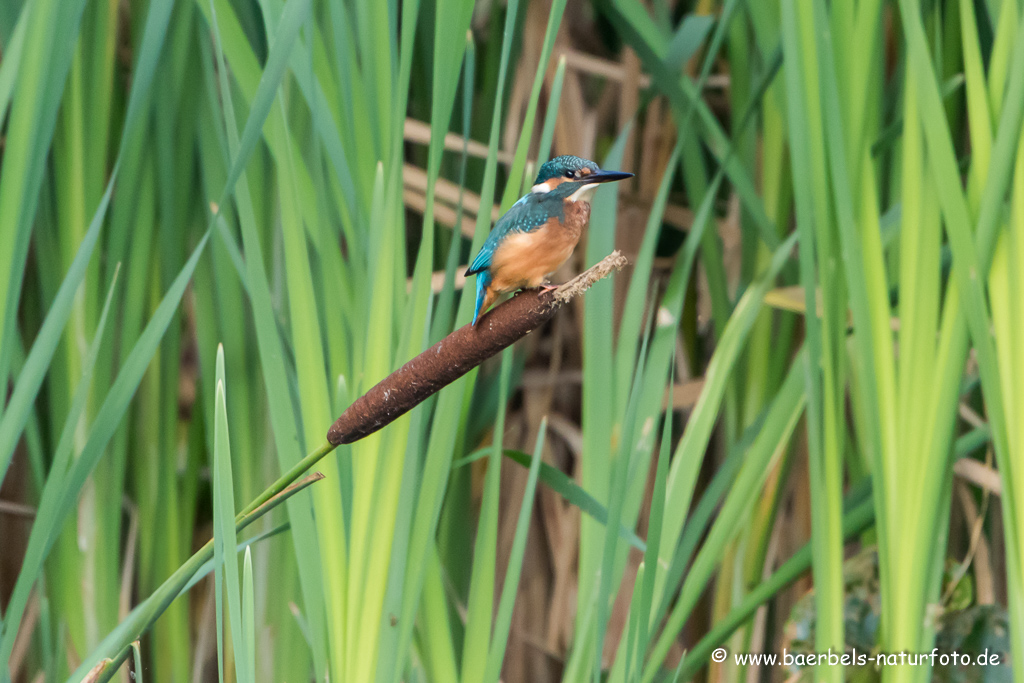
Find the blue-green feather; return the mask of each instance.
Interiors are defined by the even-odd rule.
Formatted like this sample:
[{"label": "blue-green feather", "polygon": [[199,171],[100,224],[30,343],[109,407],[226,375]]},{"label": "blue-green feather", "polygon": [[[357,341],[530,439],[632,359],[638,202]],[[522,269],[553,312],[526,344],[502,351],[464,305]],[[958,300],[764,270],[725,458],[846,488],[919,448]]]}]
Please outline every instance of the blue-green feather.
[{"label": "blue-green feather", "polygon": [[588,168],[592,170],[597,168],[596,164],[588,160],[572,155],[563,155],[554,158],[546,162],[540,167],[535,185],[555,177],[560,177],[566,174],[566,172],[573,172],[578,171],[584,168]]},{"label": "blue-green feather", "polygon": [[467,276],[477,274],[477,295],[472,325],[477,323],[487,290],[493,279],[493,275],[490,268],[495,251],[506,238],[515,233],[527,233],[538,229],[553,216],[558,216],[560,220],[564,218],[563,195],[552,193],[532,193],[520,199],[500,218],[466,272]]},{"label": "blue-green feather", "polygon": [[475,327],[486,295],[486,291],[492,280],[492,276],[489,270],[485,269],[477,275],[476,288],[477,294],[472,324]]},{"label": "blue-green feather", "polygon": [[467,277],[489,268],[495,251],[506,238],[515,233],[528,233],[536,230],[553,217],[564,220],[564,200],[583,184],[571,182],[564,182],[549,193],[531,193],[521,198],[499,219],[466,272]]}]

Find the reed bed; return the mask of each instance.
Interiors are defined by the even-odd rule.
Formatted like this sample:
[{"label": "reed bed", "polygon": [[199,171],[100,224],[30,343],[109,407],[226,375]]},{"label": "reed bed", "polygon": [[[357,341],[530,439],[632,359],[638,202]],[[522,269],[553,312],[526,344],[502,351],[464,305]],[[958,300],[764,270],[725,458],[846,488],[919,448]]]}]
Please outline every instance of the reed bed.
[{"label": "reed bed", "polygon": [[[365,1],[361,0],[30,0],[0,5],[0,375],[6,389],[0,415],[0,681],[434,681],[605,681],[624,683],[684,680],[1024,680],[1024,372],[1024,10],[1016,0],[650,0]],[[352,441],[326,437],[331,423],[372,386],[471,320],[473,282],[460,275],[498,217],[530,188],[540,162],[570,152],[637,176],[596,193],[590,227],[574,258],[552,279],[562,283],[618,249],[631,263],[564,306],[549,321],[382,428]],[[872,652],[999,654],[999,667],[758,664],[734,659],[736,653]]]}]

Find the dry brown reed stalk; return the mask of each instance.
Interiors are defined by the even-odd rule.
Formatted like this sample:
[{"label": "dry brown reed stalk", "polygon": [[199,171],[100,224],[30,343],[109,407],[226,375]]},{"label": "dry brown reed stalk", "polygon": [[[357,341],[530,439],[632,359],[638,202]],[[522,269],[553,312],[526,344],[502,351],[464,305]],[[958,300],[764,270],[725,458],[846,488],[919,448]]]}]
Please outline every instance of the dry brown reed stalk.
[{"label": "dry brown reed stalk", "polygon": [[600,280],[628,263],[620,251],[615,251],[594,266],[552,291],[529,290],[521,293],[484,315],[476,328],[465,324],[388,376],[350,405],[328,431],[327,440],[334,446],[354,442],[382,428],[410,410],[424,400],[537,328],[552,317],[562,306]]}]

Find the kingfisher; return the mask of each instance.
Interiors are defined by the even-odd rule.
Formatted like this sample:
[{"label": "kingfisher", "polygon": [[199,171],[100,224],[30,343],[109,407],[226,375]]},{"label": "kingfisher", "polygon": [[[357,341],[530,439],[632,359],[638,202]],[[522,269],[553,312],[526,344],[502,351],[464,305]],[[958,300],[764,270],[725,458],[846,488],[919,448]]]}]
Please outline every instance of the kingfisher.
[{"label": "kingfisher", "polygon": [[530,193],[519,199],[497,222],[466,272],[466,276],[477,275],[477,296],[472,325],[476,326],[481,314],[487,310],[501,294],[521,289],[541,287],[545,291],[557,288],[547,283],[547,277],[569,258],[590,218],[590,202],[593,192],[601,183],[617,181],[632,177],[633,173],[603,170],[593,161],[570,155],[563,155],[550,160],[542,165]]}]

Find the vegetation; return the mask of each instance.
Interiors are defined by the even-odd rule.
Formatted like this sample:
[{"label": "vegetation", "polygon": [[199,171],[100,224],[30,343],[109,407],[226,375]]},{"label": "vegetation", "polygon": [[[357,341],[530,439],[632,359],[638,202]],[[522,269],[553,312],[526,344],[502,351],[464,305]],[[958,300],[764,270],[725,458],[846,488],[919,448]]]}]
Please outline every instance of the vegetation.
[{"label": "vegetation", "polygon": [[[0,5],[0,375],[7,388],[0,414],[0,681],[108,680],[113,676],[162,681],[633,681],[766,679],[795,673],[818,680],[1024,680],[1024,427],[1024,8],[1015,0],[672,1],[270,0],[14,0]],[[596,193],[589,232],[559,282],[621,248],[633,266],[597,284],[543,327],[377,433],[336,449],[324,440],[329,425],[357,396],[472,317],[462,272],[497,217],[530,187],[539,161],[567,152],[637,176]],[[1002,667],[860,666],[764,667],[710,659],[719,646],[731,653],[840,652],[852,646],[881,652],[998,651]]]}]

